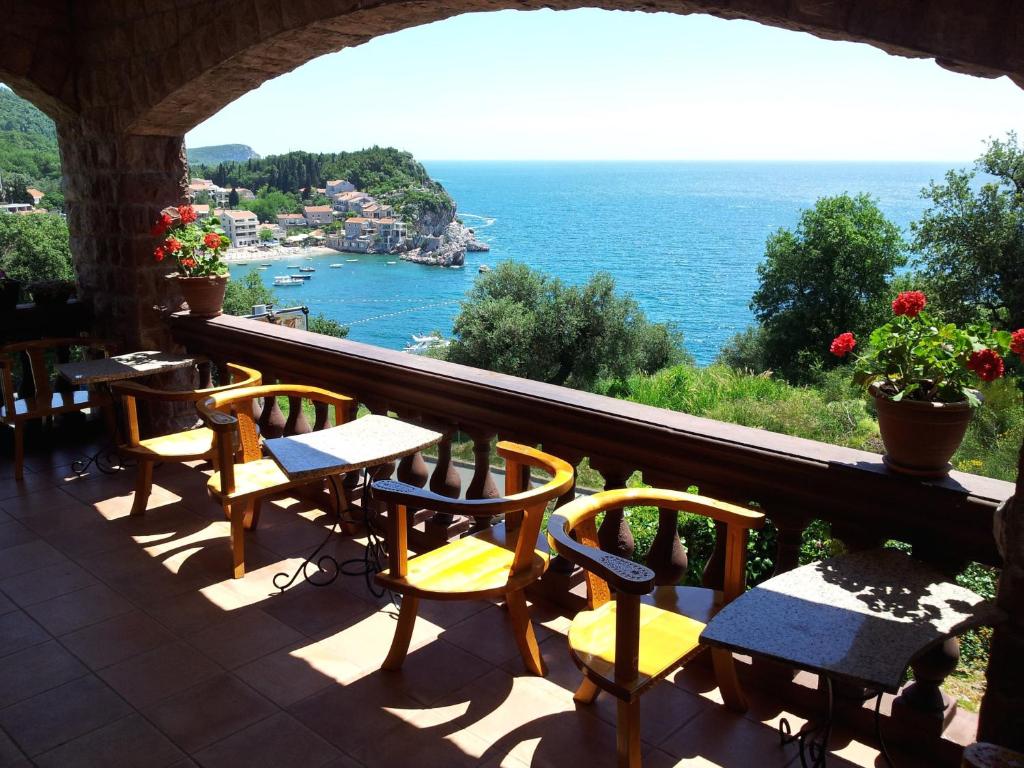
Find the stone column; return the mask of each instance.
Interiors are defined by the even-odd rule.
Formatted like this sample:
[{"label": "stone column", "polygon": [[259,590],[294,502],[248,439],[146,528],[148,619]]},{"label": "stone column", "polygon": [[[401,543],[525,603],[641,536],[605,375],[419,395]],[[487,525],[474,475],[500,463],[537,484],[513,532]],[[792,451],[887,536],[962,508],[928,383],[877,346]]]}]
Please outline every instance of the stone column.
[{"label": "stone column", "polygon": [[84,118],[58,123],[58,136],[63,166],[71,249],[75,265],[79,296],[93,313],[95,334],[122,344],[125,349],[169,349],[173,347],[162,316],[181,307],[181,298],[173,281],[167,280],[168,265],[155,262],[152,253],[155,243],[149,229],[163,207],[183,202],[189,179],[183,137],[147,136],[119,133]]}]

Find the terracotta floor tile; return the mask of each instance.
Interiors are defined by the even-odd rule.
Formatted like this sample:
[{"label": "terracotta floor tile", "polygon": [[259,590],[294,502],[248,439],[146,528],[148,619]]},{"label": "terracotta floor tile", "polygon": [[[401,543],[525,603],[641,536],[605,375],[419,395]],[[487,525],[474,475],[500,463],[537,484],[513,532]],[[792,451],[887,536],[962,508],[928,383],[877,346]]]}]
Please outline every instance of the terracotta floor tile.
[{"label": "terracotta floor tile", "polygon": [[73,530],[56,533],[47,536],[47,541],[70,558],[77,560],[81,558],[108,552],[115,550],[131,542],[131,538],[110,523],[101,525],[87,525]]},{"label": "terracotta floor tile", "polygon": [[99,674],[116,690],[136,707],[142,707],[171,696],[221,672],[221,668],[194,648],[183,642],[179,642],[162,646],[101,670]]},{"label": "terracotta floor tile", "polygon": [[7,613],[16,609],[16,604],[7,597],[6,594],[0,591],[0,615]]},{"label": "terracotta floor tile", "polygon": [[223,619],[226,612],[240,608],[242,604],[234,593],[225,593],[208,596],[200,592],[187,593],[141,606],[146,612],[172,631],[182,634],[194,631]]},{"label": "terracotta floor tile", "polygon": [[188,641],[225,668],[232,669],[303,639],[302,634],[258,608],[249,607],[228,614],[219,622],[187,637]]},{"label": "terracotta floor tile", "polygon": [[89,506],[65,494],[53,494],[58,497],[46,506],[26,507],[18,519],[27,527],[34,531],[38,536],[45,537],[80,529],[84,527],[101,525],[106,521]]},{"label": "terracotta floor tile", "polygon": [[81,589],[98,584],[98,580],[74,562],[65,561],[29,573],[10,577],[0,582],[0,588],[13,600],[20,605],[25,606],[31,605]]},{"label": "terracotta floor tile", "polygon": [[460,715],[464,707],[415,710],[392,710],[391,714],[398,720],[398,724],[355,754],[356,759],[369,768],[398,768],[415,765],[419,768],[467,768],[478,765],[491,745],[463,728],[451,727],[450,723]]},{"label": "terracotta floor tile", "polygon": [[337,684],[289,708],[292,715],[321,736],[350,755],[355,755],[377,742],[382,735],[400,723],[400,719],[388,712],[393,709],[410,710],[423,708],[404,692],[397,677],[373,673],[343,685]]},{"label": "terracotta floor tile", "polygon": [[37,755],[130,714],[132,708],[96,677],[87,675],[0,710],[0,725],[29,756]]},{"label": "terracotta floor tile", "polygon": [[[329,639],[335,654],[343,657],[351,664],[366,673],[377,671],[387,655],[395,632],[398,610],[389,604],[354,623],[338,630],[325,632],[320,639]],[[441,632],[440,628],[420,616],[415,623],[410,644],[410,652],[436,639]]]},{"label": "terracotta floor tile", "polygon": [[[651,745],[659,745],[678,729],[697,716],[715,706],[698,696],[685,692],[670,684],[662,682],[655,685],[641,697],[641,737],[644,742]],[[593,713],[614,727],[617,722],[617,699],[607,694],[601,694],[592,707]]]},{"label": "terracotta floor tile", "polygon": [[252,768],[321,768],[341,757],[340,752],[319,736],[286,713],[280,712],[250,726],[197,753],[196,758],[207,768],[231,768],[242,765]]},{"label": "terracotta floor tile", "polygon": [[334,628],[341,629],[375,611],[375,606],[345,590],[333,585],[329,587],[311,587],[303,589],[291,590],[282,595],[276,595],[260,604],[262,610],[305,635],[311,636],[320,635]]},{"label": "terracotta floor tile", "polygon": [[235,670],[235,674],[279,706],[286,707],[296,703],[336,683],[354,680],[363,674],[362,670],[345,658],[345,648],[331,637],[316,641],[309,640],[267,655]]},{"label": "terracotta floor tile", "polygon": [[0,658],[0,708],[18,702],[87,674],[89,670],[55,640],[51,640],[25,649],[16,653]]},{"label": "terracotta floor tile", "polygon": [[24,754],[12,740],[0,729],[0,768],[28,768],[31,764]]},{"label": "terracotta floor tile", "polygon": [[400,679],[404,692],[422,704],[428,705],[481,677],[493,669],[492,665],[441,639],[436,639],[409,653],[400,672],[381,673],[396,676]]},{"label": "terracotta floor tile", "polygon": [[145,709],[145,716],[186,752],[194,753],[278,711],[277,707],[232,675],[221,674]]},{"label": "terracotta floor tile", "polygon": [[780,746],[778,732],[773,727],[754,722],[730,712],[722,707],[711,707],[685,724],[661,743],[659,748],[680,759],[680,765],[719,765],[725,767],[751,765],[754,760],[757,765],[769,768],[787,766],[797,758],[794,749]]},{"label": "terracotta floor tile", "polygon": [[0,657],[10,654],[51,639],[51,635],[23,611],[17,610],[0,615]]},{"label": "terracotta floor tile", "polygon": [[13,476],[13,463],[6,463],[0,466],[0,504],[8,511],[8,501],[12,507],[26,499],[30,504],[35,502],[40,491],[51,486],[50,478],[44,476],[26,472],[23,481],[16,481]]},{"label": "terracotta floor tile", "polygon": [[103,584],[97,584],[89,587],[28,606],[25,610],[48,631],[57,636],[97,623],[111,617],[125,613],[133,609],[131,603]]},{"label": "terracotta floor tile", "polygon": [[140,611],[134,610],[62,636],[61,643],[94,670],[106,667],[173,642],[175,638],[169,631],[153,619]]},{"label": "terracotta floor tile", "polygon": [[[444,639],[493,664],[498,665],[519,655],[508,616],[504,609],[492,605],[440,634]],[[534,631],[539,642],[551,636],[551,631],[533,621]]]},{"label": "terracotta floor tile", "polygon": [[300,555],[304,556],[317,548],[327,535],[328,528],[302,519],[293,518],[292,520],[275,525],[265,526],[262,518],[259,528],[250,534],[252,540],[268,550],[284,556]]},{"label": "terracotta floor tile", "polygon": [[0,560],[0,579],[27,573],[59,563],[67,561],[67,557],[45,541],[37,540],[6,548]]},{"label": "terracotta floor tile", "polygon": [[419,615],[444,629],[448,629],[493,605],[490,601],[484,600],[449,601],[425,600],[420,602]]},{"label": "terracotta floor tile", "polygon": [[134,714],[91,732],[36,757],[34,762],[42,768],[66,768],[70,766],[85,768],[106,768],[111,765],[120,768],[167,768],[186,756],[174,744],[138,714]]},{"label": "terracotta floor tile", "polygon": [[8,520],[10,521],[0,522],[0,551],[9,547],[34,541],[38,538],[34,532],[16,520]]}]

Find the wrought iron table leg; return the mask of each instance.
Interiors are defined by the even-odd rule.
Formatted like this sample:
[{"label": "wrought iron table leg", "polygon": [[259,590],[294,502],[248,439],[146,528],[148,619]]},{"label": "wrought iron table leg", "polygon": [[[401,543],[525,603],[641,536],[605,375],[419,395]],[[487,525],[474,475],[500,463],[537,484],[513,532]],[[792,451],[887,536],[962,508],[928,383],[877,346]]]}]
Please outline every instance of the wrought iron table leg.
[{"label": "wrought iron table leg", "polygon": [[71,468],[74,473],[81,477],[86,473],[90,466],[95,465],[98,470],[105,474],[114,474],[132,465],[125,461],[116,447],[106,446],[99,449],[93,454],[72,462]]},{"label": "wrought iron table leg", "polygon": [[832,728],[834,713],[834,701],[832,680],[828,677],[822,676],[826,683],[827,704],[825,718],[813,724],[807,724],[794,735],[788,719],[784,717],[780,719],[779,726],[780,744],[784,746],[794,742],[798,743],[801,766],[805,768],[824,768],[827,758],[829,741]]}]

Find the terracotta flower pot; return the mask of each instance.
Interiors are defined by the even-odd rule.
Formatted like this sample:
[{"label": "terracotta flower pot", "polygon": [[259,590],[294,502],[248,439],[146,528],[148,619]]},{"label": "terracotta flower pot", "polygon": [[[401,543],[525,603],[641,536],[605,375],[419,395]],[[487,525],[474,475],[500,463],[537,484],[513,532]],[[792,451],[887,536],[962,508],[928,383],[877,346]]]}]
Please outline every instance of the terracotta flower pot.
[{"label": "terracotta flower pot", "polygon": [[222,314],[224,298],[228,279],[227,275],[220,276],[186,277],[178,275],[176,277],[183,295],[187,303],[191,315],[199,317],[215,317]]},{"label": "terracotta flower pot", "polygon": [[973,414],[973,409],[968,402],[944,403],[909,401],[895,402],[878,390],[878,385],[872,385],[869,390],[875,400],[881,437],[885,447],[884,461],[891,470],[921,477],[945,477],[951,468],[949,461],[961,443]]}]

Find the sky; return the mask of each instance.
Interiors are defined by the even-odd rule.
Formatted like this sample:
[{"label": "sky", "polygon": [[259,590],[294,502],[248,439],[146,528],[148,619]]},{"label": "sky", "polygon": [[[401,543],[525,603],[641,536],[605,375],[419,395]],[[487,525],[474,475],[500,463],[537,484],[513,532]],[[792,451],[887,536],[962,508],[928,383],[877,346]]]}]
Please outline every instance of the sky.
[{"label": "sky", "polygon": [[506,11],[470,14],[402,31],[314,60],[247,93],[187,134],[188,146],[243,142],[262,155],[301,150],[328,152],[388,145],[406,149],[422,160],[843,160],[970,161],[982,152],[984,139],[1016,130],[1024,135],[1024,91],[1006,78],[990,80],[948,72],[931,61],[894,57],[868,45],[821,40],[808,34],[706,16],[587,10],[569,11]]}]

